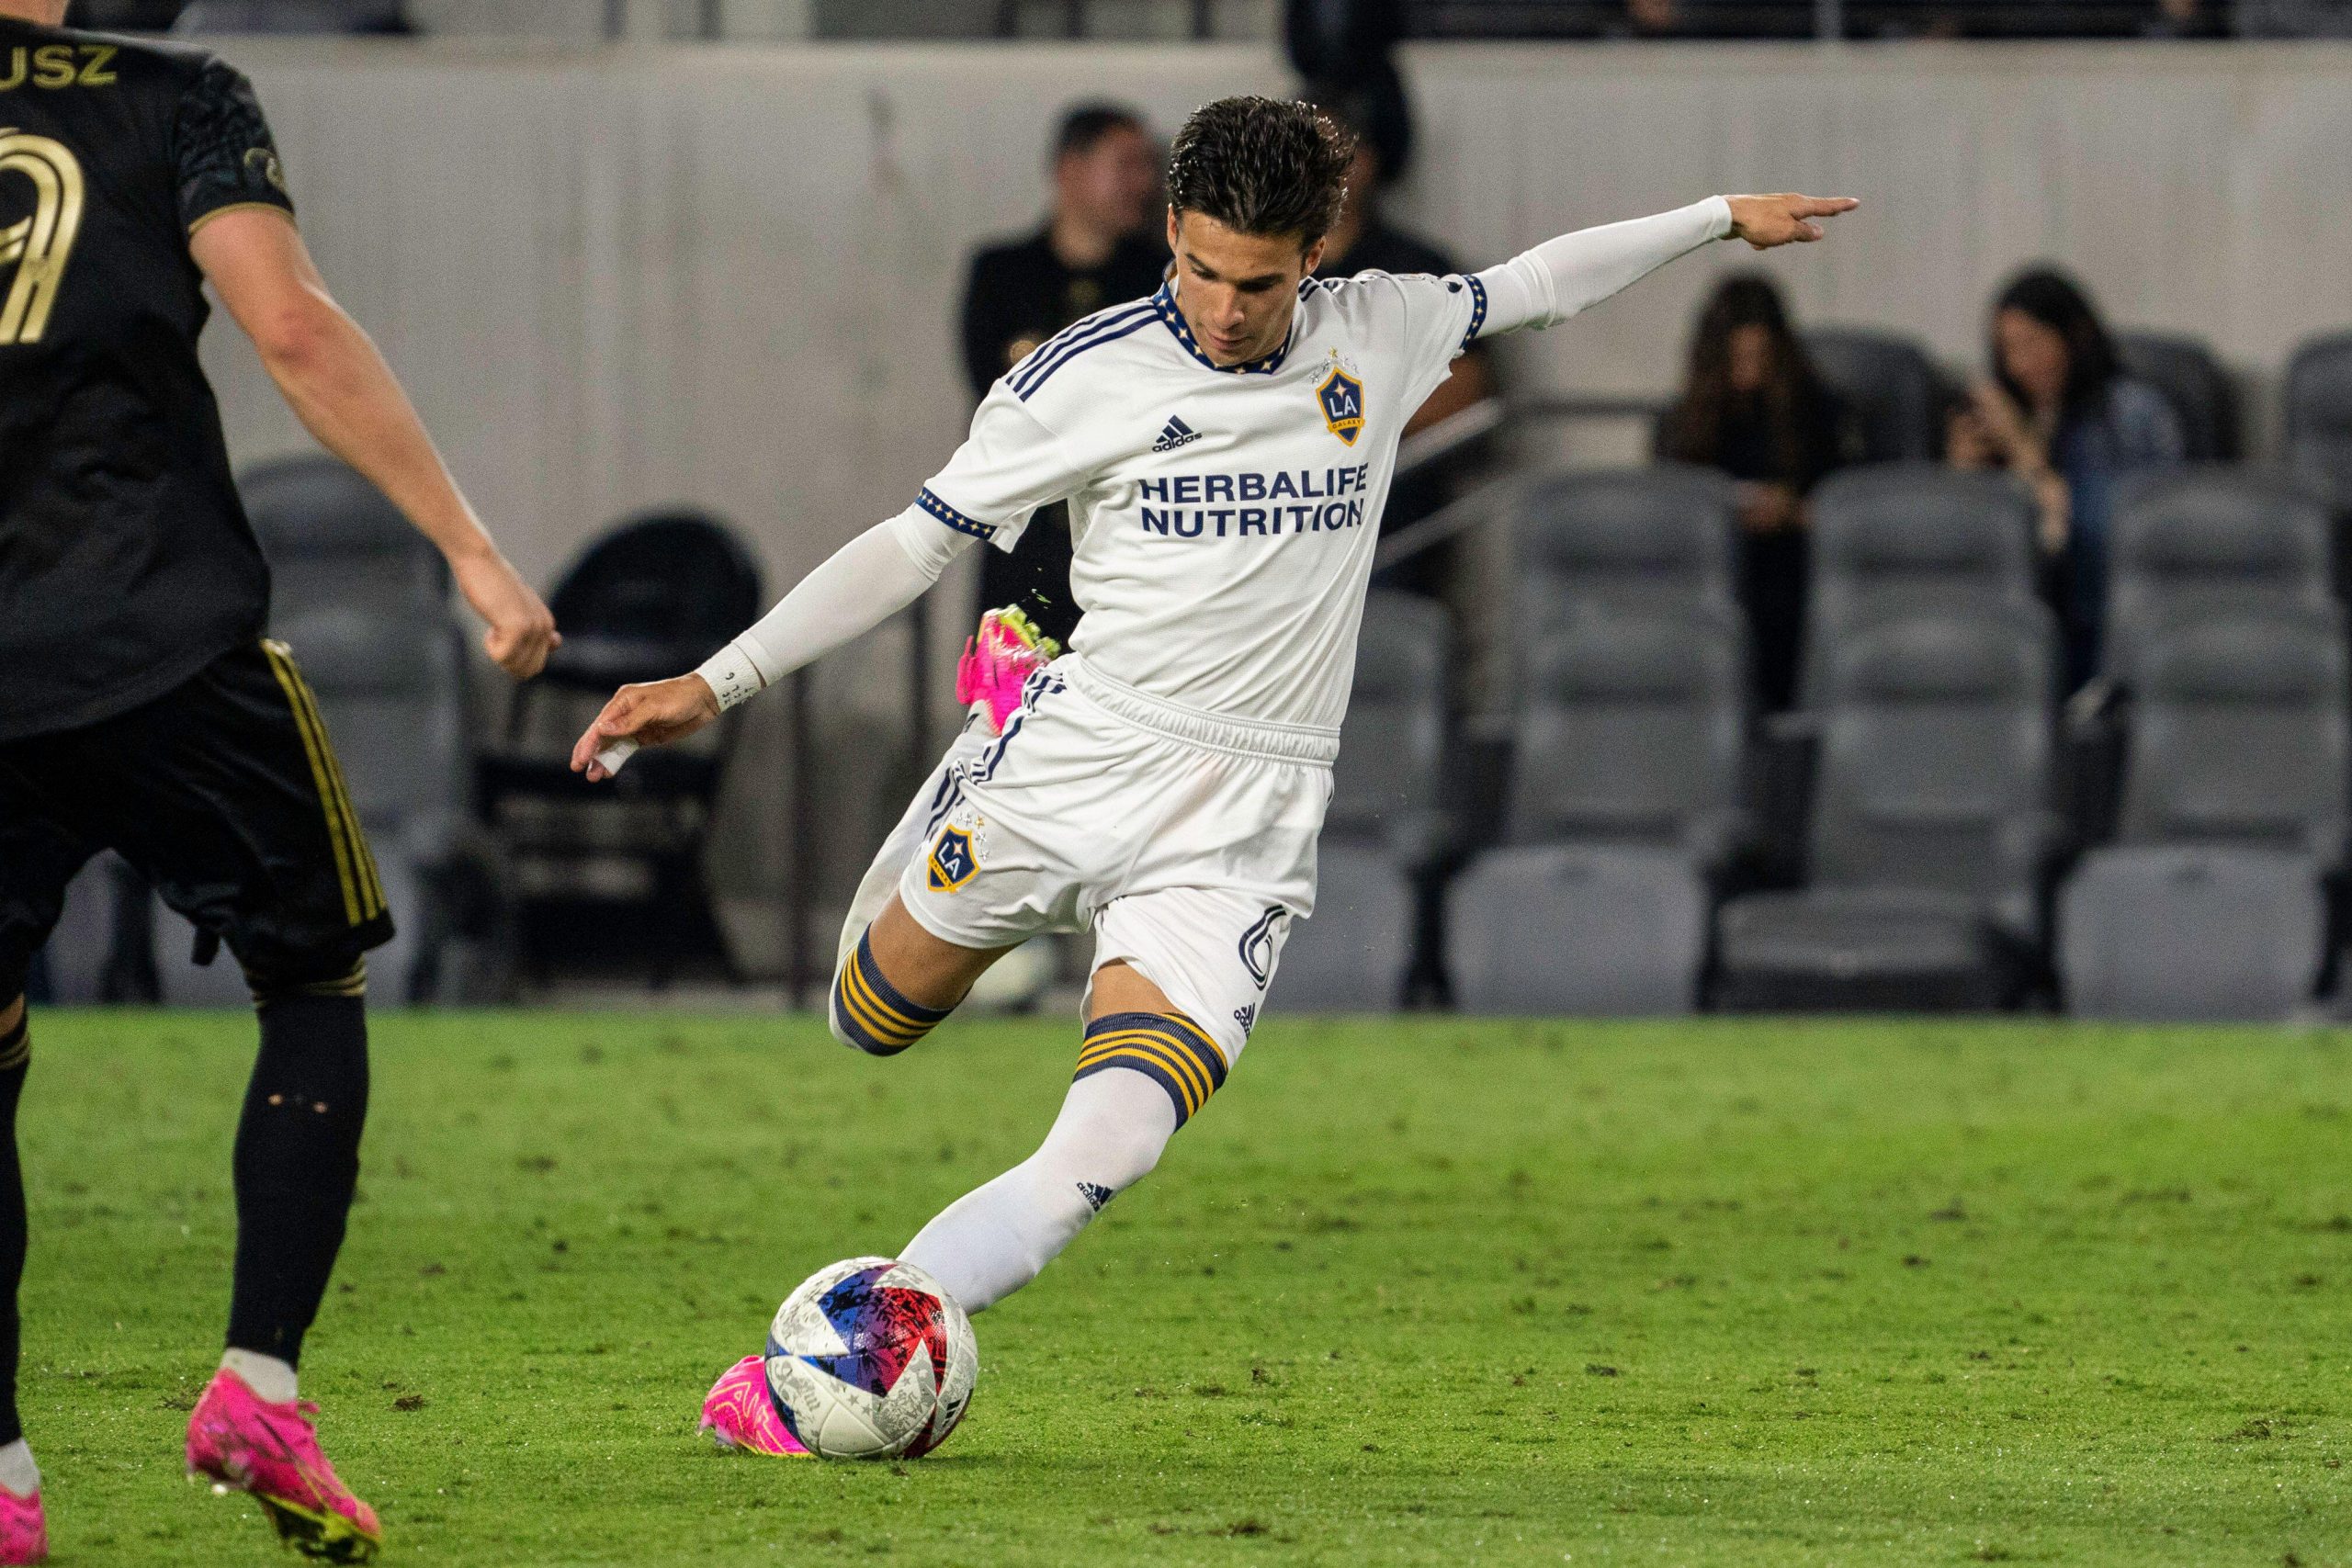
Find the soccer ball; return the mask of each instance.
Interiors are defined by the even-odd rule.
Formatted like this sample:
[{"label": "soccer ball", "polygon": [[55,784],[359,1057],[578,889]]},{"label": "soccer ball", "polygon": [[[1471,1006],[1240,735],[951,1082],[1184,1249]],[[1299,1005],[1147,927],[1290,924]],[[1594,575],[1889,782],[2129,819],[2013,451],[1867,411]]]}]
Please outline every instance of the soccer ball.
[{"label": "soccer ball", "polygon": [[800,1444],[820,1457],[877,1459],[919,1456],[941,1445],[962,1420],[977,1378],[977,1342],[967,1316],[932,1276],[914,1265],[882,1258],[860,1258],[835,1263],[813,1274],[785,1301],[773,1321],[765,1349],[766,1378],[782,1417]]}]

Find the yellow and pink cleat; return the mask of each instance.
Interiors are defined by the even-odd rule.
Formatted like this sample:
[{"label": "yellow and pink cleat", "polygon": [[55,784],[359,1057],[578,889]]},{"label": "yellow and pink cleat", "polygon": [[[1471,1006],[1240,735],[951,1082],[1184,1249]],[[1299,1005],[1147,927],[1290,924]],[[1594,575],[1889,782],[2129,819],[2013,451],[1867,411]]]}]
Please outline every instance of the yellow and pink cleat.
[{"label": "yellow and pink cleat", "polygon": [[38,1489],[29,1497],[22,1497],[0,1485],[0,1565],[35,1564],[47,1561],[48,1550],[44,1513]]},{"label": "yellow and pink cleat", "polygon": [[1028,677],[1060,655],[1060,647],[1054,639],[1043,636],[1018,607],[988,611],[982,615],[978,634],[968,641],[958,665],[956,694],[959,704],[984,711],[994,732],[1001,733],[1006,721],[1020,705]]},{"label": "yellow and pink cleat", "polygon": [[720,1447],[779,1457],[807,1457],[809,1451],[795,1438],[778,1413],[767,1379],[763,1357],[755,1355],[744,1358],[722,1373],[704,1401],[699,1429],[710,1432]]},{"label": "yellow and pink cleat", "polygon": [[307,1402],[265,1403],[238,1374],[225,1369],[218,1371],[189,1418],[186,1459],[190,1476],[209,1478],[217,1493],[247,1491],[263,1506],[281,1538],[305,1554],[341,1563],[370,1562],[382,1544],[381,1530],[375,1513],[342,1483],[321,1450],[311,1417],[318,1407]]}]

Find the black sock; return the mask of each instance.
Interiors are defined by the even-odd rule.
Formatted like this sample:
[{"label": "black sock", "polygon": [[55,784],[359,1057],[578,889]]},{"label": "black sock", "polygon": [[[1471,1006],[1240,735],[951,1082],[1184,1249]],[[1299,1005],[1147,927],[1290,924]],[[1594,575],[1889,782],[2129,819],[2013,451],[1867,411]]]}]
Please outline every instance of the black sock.
[{"label": "black sock", "polygon": [[20,1355],[21,1324],[17,1295],[27,1252],[28,1237],[26,1201],[16,1136],[16,1116],[29,1062],[28,1022],[21,1018],[16,1027],[0,1036],[0,1447],[16,1441],[24,1435],[16,1398]]},{"label": "black sock", "polygon": [[342,1241],[356,1187],[368,1085],[365,1005],[362,998],[289,990],[263,996],[258,1006],[262,1044],[243,1109],[234,1154],[234,1182],[239,1225],[228,1347],[296,1362],[326,1288]]}]

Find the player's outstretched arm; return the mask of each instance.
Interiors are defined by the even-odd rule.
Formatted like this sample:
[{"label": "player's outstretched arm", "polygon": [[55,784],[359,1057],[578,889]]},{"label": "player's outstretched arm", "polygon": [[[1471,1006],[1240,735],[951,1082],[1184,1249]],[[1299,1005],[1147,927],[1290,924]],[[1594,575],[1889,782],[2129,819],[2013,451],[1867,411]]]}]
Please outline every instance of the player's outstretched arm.
[{"label": "player's outstretched arm", "polygon": [[1480,335],[1555,325],[1611,297],[1667,263],[1714,241],[1739,237],[1758,250],[1823,238],[1821,220],[1859,206],[1852,197],[1818,198],[1796,194],[1716,197],[1668,212],[1582,230],[1553,239],[1476,276],[1487,295],[1487,310]]},{"label": "player's outstretched arm", "polygon": [[191,238],[191,254],[258,350],[264,365],[299,418],[321,444],[375,484],[446,555],[461,592],[488,625],[485,646],[490,657],[518,680],[537,674],[560,638],[546,604],[503,558],[457,486],[405,394],[371,340],[330,295],[292,221],[280,211],[257,207],[227,211],[203,224]]},{"label": "player's outstretched arm", "polygon": [[921,511],[911,509],[858,536],[804,579],[767,615],[693,672],[660,682],[621,687],[575,743],[571,766],[593,782],[610,777],[638,747],[672,742],[696,732],[733,706],[879,623],[920,596],[975,538],[943,527]]}]

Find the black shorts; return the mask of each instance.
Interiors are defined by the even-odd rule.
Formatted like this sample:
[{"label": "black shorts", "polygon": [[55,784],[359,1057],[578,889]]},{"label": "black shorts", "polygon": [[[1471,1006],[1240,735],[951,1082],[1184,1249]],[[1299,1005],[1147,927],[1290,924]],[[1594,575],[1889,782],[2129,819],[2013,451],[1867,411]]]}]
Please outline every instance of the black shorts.
[{"label": "black shorts", "polygon": [[311,694],[282,643],[260,642],[232,649],[160,698],[92,725],[0,743],[0,1007],[22,992],[30,964],[60,916],[67,885],[92,855],[110,847],[150,881],[170,907],[228,946],[250,975],[281,984],[320,983],[345,976],[393,932],[380,882]]}]

